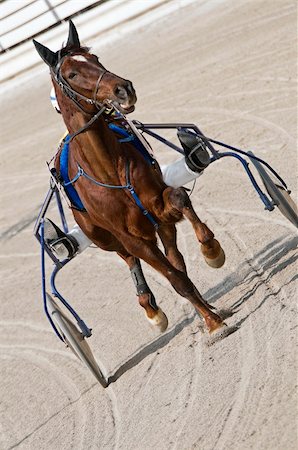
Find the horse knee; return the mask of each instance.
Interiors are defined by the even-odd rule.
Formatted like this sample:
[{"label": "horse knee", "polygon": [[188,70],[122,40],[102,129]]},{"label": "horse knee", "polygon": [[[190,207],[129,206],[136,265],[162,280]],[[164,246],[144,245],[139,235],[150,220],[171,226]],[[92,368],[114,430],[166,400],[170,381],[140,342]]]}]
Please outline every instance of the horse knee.
[{"label": "horse knee", "polygon": [[179,211],[182,212],[183,209],[191,206],[191,203],[187,193],[186,192],[183,188],[178,188],[174,189],[174,187],[169,194],[169,200],[172,206]]}]

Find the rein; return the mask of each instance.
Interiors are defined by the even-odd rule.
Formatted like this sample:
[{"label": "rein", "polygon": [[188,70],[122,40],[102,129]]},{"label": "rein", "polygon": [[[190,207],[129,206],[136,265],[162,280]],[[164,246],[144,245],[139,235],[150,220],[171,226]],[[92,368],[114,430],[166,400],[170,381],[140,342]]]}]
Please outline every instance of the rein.
[{"label": "rein", "polygon": [[69,141],[67,142],[71,142],[75,137],[83,132],[89,128],[106,110],[107,108],[108,107],[104,106],[93,116],[92,116],[90,120],[82,127],[77,131],[69,136]]}]

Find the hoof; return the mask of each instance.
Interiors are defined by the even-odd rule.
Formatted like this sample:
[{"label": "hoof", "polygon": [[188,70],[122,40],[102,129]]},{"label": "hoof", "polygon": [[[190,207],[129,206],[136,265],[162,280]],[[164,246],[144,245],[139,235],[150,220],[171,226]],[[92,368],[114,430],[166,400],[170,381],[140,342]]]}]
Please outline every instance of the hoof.
[{"label": "hoof", "polygon": [[206,262],[210,267],[215,268],[219,268],[223,266],[225,262],[225,254],[222,248],[220,246],[220,251],[218,255],[214,258],[212,258],[204,256]]},{"label": "hoof", "polygon": [[210,334],[214,333],[218,330],[222,329],[222,328],[226,327],[226,325],[223,320],[223,318],[219,316],[219,315],[212,311],[209,311],[209,314],[208,314],[204,317],[204,321],[206,326],[209,333]]},{"label": "hoof", "polygon": [[159,328],[160,332],[164,332],[167,329],[168,325],[168,321],[167,317],[163,311],[162,312],[161,308],[158,308],[154,317],[150,318],[147,316],[146,316],[151,325],[152,325]]},{"label": "hoof", "polygon": [[232,334],[237,331],[240,328],[236,326],[227,326],[224,322],[221,327],[209,333],[206,337],[206,342],[207,346],[211,346],[217,342]]}]

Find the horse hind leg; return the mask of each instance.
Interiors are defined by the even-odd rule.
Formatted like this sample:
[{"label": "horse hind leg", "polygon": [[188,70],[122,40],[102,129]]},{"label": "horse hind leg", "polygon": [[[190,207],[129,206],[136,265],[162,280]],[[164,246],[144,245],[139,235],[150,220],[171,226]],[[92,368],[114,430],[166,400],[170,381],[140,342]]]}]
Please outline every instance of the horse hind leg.
[{"label": "horse hind leg", "polygon": [[168,325],[168,321],[167,317],[160,307],[159,308],[157,304],[154,295],[150,289],[147,283],[142,269],[140,260],[132,256],[126,256],[120,255],[127,263],[130,269],[131,276],[133,281],[136,288],[136,292],[138,297],[139,304],[144,308],[147,319],[151,325],[156,326],[162,333],[166,330]]},{"label": "horse hind leg", "polygon": [[209,332],[211,333],[225,326],[223,319],[214,312],[211,309],[205,302],[199,292],[184,272],[179,270],[174,267],[160,250],[155,243],[143,240],[143,239],[125,235],[122,239],[125,239],[125,245],[130,254],[142,259],[167,278],[177,293],[191,302],[197,311],[204,320]]},{"label": "horse hind leg", "polygon": [[168,200],[172,206],[174,208],[181,212],[191,223],[195,232],[197,238],[201,244],[201,251],[207,264],[213,268],[219,268],[223,266],[225,261],[225,254],[219,242],[214,237],[213,233],[199,218],[194,210],[191,202],[187,194],[183,188],[173,189],[173,187],[168,194]]},{"label": "horse hind leg", "polygon": [[159,328],[161,332],[165,331],[168,325],[168,321],[166,315],[156,304],[155,298],[146,281],[141,266],[140,261],[127,252],[123,245],[113,234],[106,230],[92,224],[90,220],[86,220],[86,215],[82,218],[81,214],[74,214],[77,222],[83,230],[86,235],[99,247],[106,251],[115,251],[129,266],[134,284],[135,284],[140,305],[145,309],[147,319],[152,324]]}]

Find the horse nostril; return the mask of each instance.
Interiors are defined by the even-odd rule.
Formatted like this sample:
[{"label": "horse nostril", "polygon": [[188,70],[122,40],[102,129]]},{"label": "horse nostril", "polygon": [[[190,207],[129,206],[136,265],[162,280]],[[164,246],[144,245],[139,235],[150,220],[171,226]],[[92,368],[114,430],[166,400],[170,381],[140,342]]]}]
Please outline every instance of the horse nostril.
[{"label": "horse nostril", "polygon": [[121,100],[125,100],[127,97],[127,91],[124,86],[117,86],[114,91],[115,95]]},{"label": "horse nostril", "polygon": [[132,83],[129,81],[127,81],[127,83],[126,87],[127,91],[129,94],[133,94],[134,90]]}]

